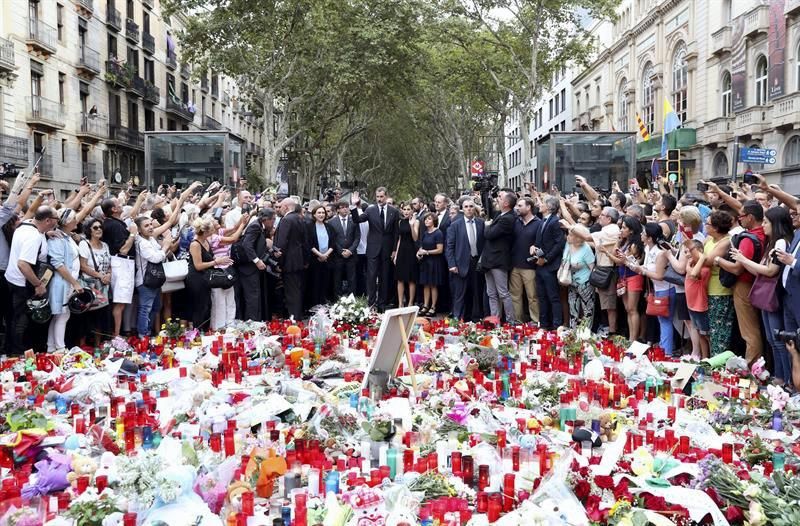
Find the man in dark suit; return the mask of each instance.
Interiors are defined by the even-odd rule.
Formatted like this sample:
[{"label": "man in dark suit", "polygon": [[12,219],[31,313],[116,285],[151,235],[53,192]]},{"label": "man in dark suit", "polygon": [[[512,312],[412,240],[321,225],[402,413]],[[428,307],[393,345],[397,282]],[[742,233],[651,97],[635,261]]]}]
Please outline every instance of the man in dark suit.
[{"label": "man in dark suit", "polygon": [[800,205],[796,205],[794,209],[790,209],[795,235],[786,252],[777,252],[778,259],[784,266],[780,278],[786,292],[783,304],[784,322],[784,331],[796,332],[800,326]]},{"label": "man in dark suit", "polygon": [[333,227],[335,235],[333,242],[335,258],[333,262],[334,268],[334,288],[336,296],[340,296],[354,292],[356,279],[356,253],[361,237],[359,225],[353,221],[350,215],[348,206],[346,202],[338,202],[337,207],[337,215],[332,218],[327,223]]},{"label": "man in dark suit", "polygon": [[462,202],[463,213],[448,228],[445,247],[445,254],[449,272],[452,297],[452,316],[457,319],[475,320],[481,318],[483,301],[482,294],[483,289],[479,282],[480,273],[476,271],[477,262],[484,247],[484,221],[476,216],[477,212],[475,204],[471,199],[467,199]]},{"label": "man in dark suit", "polygon": [[498,197],[500,212],[497,217],[485,225],[485,246],[481,258],[481,266],[485,271],[486,287],[491,315],[501,318],[501,309],[505,313],[506,321],[510,323],[516,323],[515,314],[511,295],[508,288],[508,278],[511,267],[511,252],[514,222],[516,218],[513,212],[517,199],[515,193],[508,191],[501,191]]},{"label": "man in dark suit", "polygon": [[289,315],[298,321],[303,319],[303,281],[306,253],[306,230],[305,223],[300,213],[301,206],[291,198],[286,198],[281,203],[283,214],[275,236],[274,246],[282,271],[284,287],[285,304]]},{"label": "man in dark suit", "polygon": [[[378,187],[376,191],[376,204],[370,205],[362,214],[359,207],[360,197],[358,192],[353,192],[351,199],[351,216],[356,223],[368,222],[369,226],[367,242],[367,292],[370,305],[376,305],[381,310],[385,309],[389,296],[389,291],[392,273],[392,261],[398,238],[399,211],[386,203],[387,196],[385,187]],[[380,287],[376,284],[380,279]]]},{"label": "man in dark suit", "polygon": [[256,220],[252,221],[245,229],[240,247],[236,251],[242,257],[238,257],[238,266],[239,278],[236,285],[238,293],[237,309],[240,319],[260,321],[264,319],[265,311],[262,307],[266,297],[264,286],[264,272],[267,266],[263,260],[266,256],[268,250],[266,233],[271,230],[274,219],[274,211],[268,208],[259,210]]},{"label": "man in dark suit", "polygon": [[557,272],[561,262],[565,244],[565,236],[560,224],[560,218],[558,214],[560,203],[558,198],[550,197],[545,201],[544,214],[540,227],[535,236],[535,242],[530,251],[532,256],[539,254],[535,259],[536,269],[536,292],[538,297],[540,326],[549,330],[563,325],[562,309]]}]

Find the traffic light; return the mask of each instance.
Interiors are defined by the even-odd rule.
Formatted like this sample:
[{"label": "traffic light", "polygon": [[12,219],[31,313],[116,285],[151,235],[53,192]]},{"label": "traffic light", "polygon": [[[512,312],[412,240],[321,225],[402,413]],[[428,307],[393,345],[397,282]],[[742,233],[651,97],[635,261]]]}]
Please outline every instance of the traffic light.
[{"label": "traffic light", "polygon": [[667,153],[666,173],[669,181],[676,183],[680,180],[681,168],[681,150],[677,149],[670,149]]}]

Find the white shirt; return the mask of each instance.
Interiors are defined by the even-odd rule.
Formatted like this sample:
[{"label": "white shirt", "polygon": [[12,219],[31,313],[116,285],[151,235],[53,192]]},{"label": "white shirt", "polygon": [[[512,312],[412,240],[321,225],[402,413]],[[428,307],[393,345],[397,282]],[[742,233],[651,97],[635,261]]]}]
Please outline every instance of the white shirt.
[{"label": "white shirt", "polygon": [[620,229],[617,224],[613,222],[602,227],[600,231],[596,232],[590,234],[595,245],[596,257],[596,262],[597,266],[614,266],[615,264],[608,255],[600,250],[600,247],[603,246],[612,251],[618,242],[620,234]]},{"label": "white shirt", "polygon": [[365,221],[358,224],[360,229],[361,234],[359,243],[357,249],[357,254],[363,255],[366,254],[367,243],[367,239],[369,230],[368,222]]},{"label": "white shirt", "polygon": [[242,211],[241,207],[235,207],[228,211],[225,216],[224,220],[226,229],[231,229],[237,226],[242,216]]},{"label": "white shirt", "polygon": [[160,245],[154,237],[147,239],[137,235],[136,254],[136,268],[135,287],[143,285],[143,277],[144,271],[148,262],[157,263],[163,262],[166,258],[166,253],[162,250]]},{"label": "white shirt", "polygon": [[47,247],[46,236],[40,232],[33,223],[26,223],[18,226],[13,235],[9,255],[9,264],[4,276],[8,282],[19,287],[25,287],[27,281],[16,263],[19,260],[25,261],[31,265],[36,265],[37,260],[43,262],[47,261]]},{"label": "white shirt", "polygon": [[[782,274],[782,283],[785,289],[787,285],[790,272],[794,269],[789,265],[785,265]],[[787,252],[788,248],[784,240],[780,238],[775,244],[776,249],[781,249]],[[800,257],[800,244],[799,242],[792,253],[793,257],[797,258]],[[782,246],[778,245],[782,243]]]}]

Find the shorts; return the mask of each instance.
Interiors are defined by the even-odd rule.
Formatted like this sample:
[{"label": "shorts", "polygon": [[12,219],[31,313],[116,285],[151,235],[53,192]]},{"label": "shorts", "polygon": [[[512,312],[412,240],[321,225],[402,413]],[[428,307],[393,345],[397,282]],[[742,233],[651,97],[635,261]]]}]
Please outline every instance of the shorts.
[{"label": "shorts", "polygon": [[692,323],[701,335],[708,335],[710,331],[710,323],[708,313],[707,311],[703,312],[697,312],[689,310],[689,317]]},{"label": "shorts", "polygon": [[618,277],[617,273],[615,271],[612,275],[611,283],[607,289],[596,289],[600,302],[600,306],[601,310],[616,310],[617,306],[617,299],[616,284]]},{"label": "shorts", "polygon": [[677,293],[677,291],[674,297],[675,307],[674,311],[675,313],[675,319],[681,321],[685,321],[690,319],[689,311],[688,309],[685,292]]},{"label": "shorts", "polygon": [[135,281],[135,264],[133,259],[128,259],[115,256],[111,256],[111,302],[119,304],[130,304],[132,300],[133,296]]},{"label": "shorts", "polygon": [[619,278],[625,285],[627,291],[632,292],[642,292],[644,289],[644,279],[642,275],[638,274],[634,274],[634,275],[623,278]]}]

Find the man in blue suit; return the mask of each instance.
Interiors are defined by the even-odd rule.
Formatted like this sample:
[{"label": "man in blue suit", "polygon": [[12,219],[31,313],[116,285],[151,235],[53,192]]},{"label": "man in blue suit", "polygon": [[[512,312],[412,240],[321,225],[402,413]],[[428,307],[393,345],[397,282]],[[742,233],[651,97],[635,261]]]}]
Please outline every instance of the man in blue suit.
[{"label": "man in blue suit", "polygon": [[785,331],[796,332],[800,325],[800,204],[793,209],[789,209],[795,231],[794,237],[786,252],[778,251],[778,260],[785,265],[781,277],[786,294],[783,306]]},{"label": "man in blue suit", "polygon": [[477,217],[477,210],[474,201],[466,198],[462,203],[463,215],[459,215],[457,219],[450,225],[447,231],[445,250],[446,259],[451,278],[452,314],[457,319],[480,319],[482,312],[482,289],[479,282],[480,275],[476,270],[476,265],[484,245],[484,221]]},{"label": "man in blue suit", "polygon": [[560,265],[565,244],[565,235],[561,228],[558,212],[560,208],[559,198],[551,197],[545,201],[544,214],[540,227],[535,237],[535,245],[531,247],[530,254],[535,257],[536,271],[535,283],[540,312],[539,316],[540,326],[547,329],[553,329],[563,325],[562,309],[557,272]]}]

